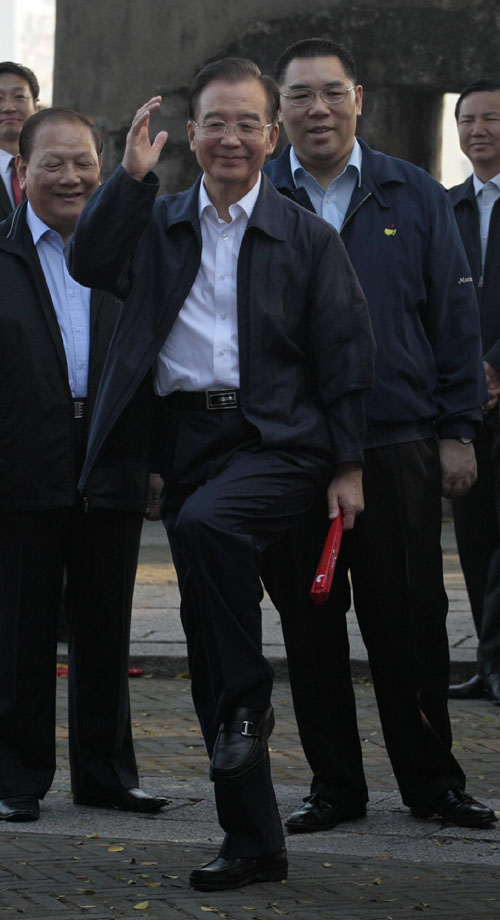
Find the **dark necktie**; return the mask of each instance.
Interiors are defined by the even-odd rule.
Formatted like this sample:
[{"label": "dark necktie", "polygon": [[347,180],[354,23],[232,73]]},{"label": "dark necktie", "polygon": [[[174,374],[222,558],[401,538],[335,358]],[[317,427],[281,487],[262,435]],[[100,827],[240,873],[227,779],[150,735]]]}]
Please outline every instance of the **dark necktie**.
[{"label": "dark necktie", "polygon": [[20,186],[15,163],[15,158],[12,158],[10,163],[11,173],[11,183],[13,195],[16,207],[22,202],[25,196],[24,192]]}]

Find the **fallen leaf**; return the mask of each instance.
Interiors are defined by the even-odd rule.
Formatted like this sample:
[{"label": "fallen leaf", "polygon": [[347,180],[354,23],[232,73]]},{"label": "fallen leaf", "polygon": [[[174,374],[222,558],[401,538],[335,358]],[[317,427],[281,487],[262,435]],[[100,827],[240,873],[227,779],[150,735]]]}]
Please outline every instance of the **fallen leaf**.
[{"label": "fallen leaf", "polygon": [[113,845],[109,847],[108,848],[108,852],[113,852],[111,853],[117,852],[121,852],[125,850],[124,846],[120,845]]},{"label": "fallen leaf", "polygon": [[324,867],[328,868],[333,867],[331,866],[334,865],[329,862],[324,862],[323,865]]},{"label": "fallen leaf", "polygon": [[135,905],[134,905],[133,909],[136,910],[143,910],[148,908],[149,906],[149,901],[145,900],[147,901],[140,902]]}]

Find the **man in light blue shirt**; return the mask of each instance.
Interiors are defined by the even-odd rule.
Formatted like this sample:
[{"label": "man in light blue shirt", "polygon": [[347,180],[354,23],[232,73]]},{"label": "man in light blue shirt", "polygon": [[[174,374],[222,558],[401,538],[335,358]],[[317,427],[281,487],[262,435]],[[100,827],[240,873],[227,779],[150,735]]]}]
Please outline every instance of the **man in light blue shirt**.
[{"label": "man in light blue shirt", "polygon": [[468,494],[454,501],[454,520],[460,559],[465,578],[478,639],[476,675],[464,683],[449,687],[450,698],[487,698],[500,705],[500,430],[498,402],[500,391],[500,312],[499,307],[500,259],[500,77],[478,80],[468,86],[459,97],[455,111],[461,148],[473,166],[473,176],[449,191],[469,261],[480,310],[484,363],[488,385],[489,400],[484,407],[483,425],[474,442],[478,466],[478,479]]},{"label": "man in light blue shirt", "polygon": [[63,250],[83,207],[100,182],[101,138],[87,118],[68,109],[45,109],[29,118],[21,131],[17,171],[28,198],[0,226],[0,359],[2,392],[0,403],[0,821],[36,821],[55,771],[55,700],[57,621],[64,573],[67,577],[66,597],[69,639],[69,746],[73,803],[145,812],[157,812],[167,801],[139,790],[131,730],[128,685],[128,652],[132,599],[147,484],[148,415],[153,387],[146,378],[120,418],[83,497],[76,488],[86,449],[88,424],[107,350],[122,305],[116,298],[81,286],[68,275]]}]

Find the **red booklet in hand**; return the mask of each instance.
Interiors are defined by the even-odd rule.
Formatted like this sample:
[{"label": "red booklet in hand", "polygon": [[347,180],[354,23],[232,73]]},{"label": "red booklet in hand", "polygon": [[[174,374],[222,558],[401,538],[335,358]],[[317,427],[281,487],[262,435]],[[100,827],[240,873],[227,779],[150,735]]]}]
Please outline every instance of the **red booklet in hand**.
[{"label": "red booklet in hand", "polygon": [[317,605],[321,605],[325,603],[329,595],[341,542],[343,529],[342,514],[340,514],[331,523],[325,544],[310,592],[310,599]]}]

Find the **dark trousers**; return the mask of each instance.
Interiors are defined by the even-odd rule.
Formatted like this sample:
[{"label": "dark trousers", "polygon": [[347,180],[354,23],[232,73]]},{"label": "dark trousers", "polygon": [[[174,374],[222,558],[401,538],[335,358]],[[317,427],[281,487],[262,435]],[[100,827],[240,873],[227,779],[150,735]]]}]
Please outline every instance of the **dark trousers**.
[{"label": "dark trousers", "polygon": [[64,570],[67,574],[67,605],[69,613],[69,744],[73,793],[114,791],[137,786],[138,778],[132,742],[128,686],[128,653],[132,599],[143,515],[135,513],[108,511],[88,512],[70,510],[0,514],[0,798],[28,794],[43,798],[51,785],[55,768],[55,699],[57,624]]},{"label": "dark trousers", "polygon": [[449,660],[446,626],[447,600],[443,584],[440,538],[441,515],[439,458],[435,441],[428,440],[366,450],[364,477],[365,510],[356,523],[353,532],[345,534],[328,604],[318,608],[309,601],[308,594],[328,526],[325,499],[279,545],[271,548],[264,558],[263,580],[282,617],[295,710],[304,751],[313,771],[312,791],[331,801],[353,806],[366,802],[367,797],[351,679],[345,614],[350,604],[349,572],[351,577],[356,613],[368,654],[386,746],[404,802],[409,806],[430,803],[440,792],[465,785],[463,772],[451,753],[452,738],[447,707]]},{"label": "dark trousers", "polygon": [[[311,469],[325,480],[325,460],[293,457],[282,451],[260,448],[256,430],[247,424],[237,410],[215,412],[185,411],[168,416],[165,436],[171,451],[165,474],[166,485],[162,505],[181,593],[181,617],[187,640],[193,699],[209,754],[211,754],[219,726],[238,705],[262,711],[270,705],[273,677],[272,670],[262,653],[260,561],[263,550],[282,535],[314,501],[320,489]],[[214,783],[219,822],[227,834],[220,854],[227,858],[253,856],[275,851],[283,846],[283,834],[272,783],[268,758],[242,782],[228,784]]]},{"label": "dark trousers", "polygon": [[485,417],[483,426],[474,442],[478,468],[478,476],[475,484],[467,494],[453,502],[454,523],[460,560],[465,579],[478,640],[478,674],[500,673],[500,425],[498,409],[494,409]]}]

